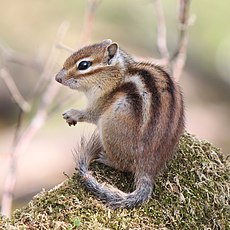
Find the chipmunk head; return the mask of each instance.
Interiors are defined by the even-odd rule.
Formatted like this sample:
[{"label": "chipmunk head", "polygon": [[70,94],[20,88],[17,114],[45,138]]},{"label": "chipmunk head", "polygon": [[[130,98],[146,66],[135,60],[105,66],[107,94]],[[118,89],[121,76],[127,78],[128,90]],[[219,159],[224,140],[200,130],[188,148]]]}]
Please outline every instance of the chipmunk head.
[{"label": "chipmunk head", "polygon": [[60,83],[74,89],[80,90],[86,92],[91,89],[96,87],[101,88],[105,87],[110,84],[111,86],[122,80],[121,79],[125,66],[125,59],[123,54],[124,52],[120,50],[118,44],[113,42],[109,38],[100,43],[84,47],[71,55],[65,62],[61,71],[57,74],[55,79]]}]

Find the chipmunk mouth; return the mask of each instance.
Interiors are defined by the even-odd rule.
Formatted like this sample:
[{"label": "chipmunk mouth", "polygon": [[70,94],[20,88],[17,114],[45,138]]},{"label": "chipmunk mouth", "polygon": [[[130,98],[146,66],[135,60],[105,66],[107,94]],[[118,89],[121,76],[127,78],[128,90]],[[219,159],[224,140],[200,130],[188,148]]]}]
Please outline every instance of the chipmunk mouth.
[{"label": "chipmunk mouth", "polygon": [[79,87],[80,86],[78,81],[74,78],[70,78],[70,79],[64,81],[63,84],[67,86],[72,89],[78,89]]},{"label": "chipmunk mouth", "polygon": [[56,75],[55,80],[61,84],[62,84],[62,79],[57,77]]}]

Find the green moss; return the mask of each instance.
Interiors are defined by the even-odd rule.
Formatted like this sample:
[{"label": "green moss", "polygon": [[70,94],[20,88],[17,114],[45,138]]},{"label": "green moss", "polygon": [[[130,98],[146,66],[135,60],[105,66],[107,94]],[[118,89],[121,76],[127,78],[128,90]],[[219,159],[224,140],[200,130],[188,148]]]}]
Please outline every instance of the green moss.
[{"label": "green moss", "polygon": [[[43,191],[35,197],[28,205],[21,209],[14,212],[10,220],[0,218],[0,229],[6,227],[6,224],[10,224],[18,229],[128,229],[151,229],[155,228],[174,229],[230,229],[229,200],[229,190],[230,192],[229,179],[230,175],[229,164],[224,158],[219,149],[215,148],[208,142],[199,140],[186,132],[181,138],[178,150],[175,156],[160,176],[156,182],[153,194],[149,203],[139,208],[128,210],[124,209],[112,210],[106,207],[98,201],[89,193],[86,190],[80,179],[78,174],[74,174],[73,177],[65,181],[57,187],[49,191]],[[130,182],[133,178],[128,174],[118,172],[108,167],[98,164],[94,164],[92,168],[98,180],[105,181],[116,186],[125,191],[129,191],[133,189]]]}]

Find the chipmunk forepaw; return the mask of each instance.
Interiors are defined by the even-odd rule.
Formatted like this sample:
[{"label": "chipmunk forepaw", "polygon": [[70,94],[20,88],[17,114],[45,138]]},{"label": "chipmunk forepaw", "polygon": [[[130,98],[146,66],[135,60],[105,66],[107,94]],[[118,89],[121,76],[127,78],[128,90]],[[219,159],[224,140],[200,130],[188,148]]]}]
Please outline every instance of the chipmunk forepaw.
[{"label": "chipmunk forepaw", "polygon": [[74,127],[77,123],[76,114],[76,110],[72,109],[68,110],[62,114],[63,118],[65,119],[69,126],[74,125]]}]

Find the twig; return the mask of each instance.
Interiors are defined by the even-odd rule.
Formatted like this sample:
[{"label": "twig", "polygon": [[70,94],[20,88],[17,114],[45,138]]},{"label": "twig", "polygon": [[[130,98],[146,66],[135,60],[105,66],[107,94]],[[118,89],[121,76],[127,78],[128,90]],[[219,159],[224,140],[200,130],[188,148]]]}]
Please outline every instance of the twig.
[{"label": "twig", "polygon": [[59,43],[55,46],[59,49],[62,49],[68,51],[66,52],[73,53],[75,50],[73,48],[69,47],[66,45],[60,42],[61,43]]},{"label": "twig", "polygon": [[175,53],[171,59],[167,46],[167,36],[166,31],[165,18],[161,2],[161,0],[154,0],[156,14],[157,24],[157,47],[160,54],[163,59],[171,72],[176,81],[178,82],[185,64],[187,51],[188,37],[188,28],[189,10],[189,6],[190,0],[178,0],[179,2],[179,13],[178,11],[179,19],[179,39],[176,52]]},{"label": "twig", "polygon": [[[53,45],[51,52],[44,68],[40,77],[39,83],[37,83],[36,89],[36,95],[40,98],[38,107],[36,112],[33,118],[25,130],[18,139],[16,137],[12,147],[9,162],[8,172],[5,180],[2,201],[1,213],[4,215],[9,216],[11,212],[13,198],[13,194],[16,182],[17,168],[18,159],[24,152],[26,148],[37,131],[44,124],[47,119],[48,114],[49,115],[53,113],[48,113],[48,108],[53,101],[57,93],[59,88],[58,84],[53,84],[51,81],[52,72],[53,68],[56,63],[58,55],[56,48],[62,44],[62,40],[67,30],[68,25],[64,22],[59,28],[56,40]],[[85,18],[85,21],[83,29],[81,39],[82,37],[81,43],[88,41],[91,34],[97,5],[99,1],[97,0],[91,0],[89,4]],[[18,130],[20,127],[20,122],[15,135],[18,137]],[[54,107],[58,109],[58,105]],[[18,120],[21,122],[21,119]]]},{"label": "twig", "polygon": [[[1,213],[4,215],[8,216],[10,215],[11,207],[13,200],[13,189],[15,185],[16,181],[16,176],[15,178],[17,168],[16,164],[10,164],[9,171],[7,177],[5,181],[3,194],[2,199],[2,206]],[[15,158],[14,152],[17,145],[19,139],[19,135],[21,127],[22,118],[24,113],[23,112],[20,106],[19,109],[19,113],[16,127],[12,146],[10,151],[9,160],[17,163],[17,161]]]},{"label": "twig", "polygon": [[60,50],[56,49],[57,44],[61,43],[69,27],[69,22],[65,21],[60,25],[60,26],[57,33],[56,38],[53,44],[48,58],[46,62],[45,66],[37,83],[35,87],[34,94],[32,97],[36,95],[40,94],[44,91],[51,79],[52,78],[48,78],[52,75],[52,72],[56,63],[57,63],[57,59],[59,55],[59,51]]},{"label": "twig", "polygon": [[1,68],[3,69],[0,69],[0,76],[3,80],[8,88],[10,92],[12,97],[18,106],[18,107],[22,109],[23,112],[28,112],[31,108],[30,104],[26,102],[22,95],[20,93],[15,83],[12,78],[12,77],[8,71],[5,68]]},{"label": "twig", "polygon": [[17,64],[26,66],[34,69],[35,70],[40,73],[42,71],[43,67],[43,63],[39,62],[39,60],[37,57],[33,58],[31,58],[10,48],[7,44],[1,42],[0,45],[0,53],[4,59],[5,61],[15,63]]},{"label": "twig", "polygon": [[91,36],[94,23],[95,19],[96,11],[98,6],[100,2],[100,0],[88,0],[88,5],[83,25],[83,29],[81,33],[81,35],[79,41],[79,45],[80,47],[84,45],[89,43],[89,39]]},{"label": "twig", "polygon": [[167,63],[169,60],[169,54],[167,46],[167,33],[166,29],[165,18],[161,2],[161,0],[154,0],[156,16],[157,26],[157,47],[160,54],[162,58],[166,60]]},{"label": "twig", "polygon": [[185,64],[187,51],[188,37],[189,16],[189,6],[190,0],[179,0],[179,36],[178,47],[175,54],[172,59],[173,65],[173,74],[174,78],[178,81],[180,77]]},{"label": "twig", "polygon": [[[6,176],[4,187],[4,192],[3,190],[1,213],[6,216],[9,216],[11,212],[13,196],[16,180],[18,159],[25,151],[31,140],[35,134],[45,122],[49,105],[51,104],[55,97],[59,88],[57,84],[53,84],[49,82],[48,86],[46,87],[44,92],[41,92],[41,98],[40,103],[38,106],[37,111],[33,118],[26,129],[22,134],[16,143],[13,144],[9,161],[9,170]],[[54,65],[53,61],[56,62],[57,57],[57,53],[53,51],[53,60],[50,54],[48,61],[49,64],[51,69]],[[48,75],[42,75],[43,79],[51,76],[52,70],[48,69],[48,63],[44,68],[43,74],[45,73]],[[58,31],[58,37],[62,38],[66,32],[65,26],[63,30],[63,23]]]}]

